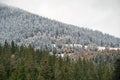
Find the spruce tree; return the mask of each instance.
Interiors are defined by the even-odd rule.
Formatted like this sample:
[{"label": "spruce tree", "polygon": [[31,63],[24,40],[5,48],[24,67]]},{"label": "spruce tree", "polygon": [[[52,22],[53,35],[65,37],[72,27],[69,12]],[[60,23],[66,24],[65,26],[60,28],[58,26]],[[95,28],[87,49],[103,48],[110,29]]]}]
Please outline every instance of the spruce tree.
[{"label": "spruce tree", "polygon": [[113,75],[113,80],[120,80],[120,56],[115,62],[114,68],[115,68]]},{"label": "spruce tree", "polygon": [[3,65],[4,64],[0,64],[0,80],[6,80],[6,74],[5,69]]},{"label": "spruce tree", "polygon": [[1,58],[2,50],[2,45],[0,43],[0,56]]},{"label": "spruce tree", "polygon": [[11,43],[11,51],[13,55],[15,52],[15,45],[13,40]]}]

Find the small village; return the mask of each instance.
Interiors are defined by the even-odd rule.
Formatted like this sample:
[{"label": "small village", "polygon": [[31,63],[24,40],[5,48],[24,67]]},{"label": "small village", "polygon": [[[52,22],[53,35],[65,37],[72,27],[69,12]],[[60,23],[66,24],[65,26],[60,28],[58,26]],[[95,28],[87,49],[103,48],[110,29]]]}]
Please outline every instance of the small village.
[{"label": "small village", "polygon": [[[82,46],[81,44],[64,44],[60,45],[52,44],[52,48],[56,48],[56,50],[57,50],[55,55],[59,57],[60,57],[60,56],[64,58],[65,57],[69,56],[70,59],[75,61],[79,59],[83,60],[84,59],[89,61],[92,60],[94,61],[96,59],[101,60],[98,58],[104,59],[105,62],[107,58],[108,59],[110,60],[108,61],[112,61],[117,54],[115,53],[120,50],[120,48],[110,48],[109,46],[101,47],[100,47],[95,44],[90,44],[86,46]],[[49,53],[51,54],[52,55],[53,55],[53,51]]]}]

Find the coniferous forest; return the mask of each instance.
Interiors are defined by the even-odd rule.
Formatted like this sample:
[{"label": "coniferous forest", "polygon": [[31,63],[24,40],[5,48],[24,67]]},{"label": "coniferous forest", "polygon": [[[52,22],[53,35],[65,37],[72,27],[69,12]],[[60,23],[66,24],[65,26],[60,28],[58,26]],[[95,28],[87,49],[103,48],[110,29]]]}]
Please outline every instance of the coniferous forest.
[{"label": "coniferous forest", "polygon": [[26,11],[21,9],[2,4],[0,2],[0,57],[0,80],[120,80],[120,38],[118,38],[112,35],[107,34],[97,30],[94,30],[86,28],[73,25],[46,18]]},{"label": "coniferous forest", "polygon": [[[120,61],[119,59],[112,62],[113,65],[114,63],[114,66],[110,67],[111,66],[107,63],[103,61],[96,65],[91,61],[83,60],[80,59],[76,61],[73,61],[66,56],[65,58],[59,57],[54,56],[56,55],[49,55],[49,52],[45,51],[42,51],[38,49],[35,50],[34,47],[29,45],[28,47],[22,46],[22,45],[20,46],[16,45],[12,40],[11,44],[8,44],[6,40],[4,44],[5,45],[0,45],[0,80],[120,80]],[[118,53],[116,54],[119,54],[119,50]]]},{"label": "coniferous forest", "polygon": [[0,4],[0,39],[0,43],[4,43],[5,40],[8,40],[9,44],[12,40],[15,42],[19,44],[30,45],[28,44],[35,46],[33,47],[45,49],[46,45],[57,44],[73,44],[73,43],[77,44],[86,45],[91,44],[95,44],[103,47],[107,45],[111,47],[115,47],[116,48],[120,46],[120,39],[111,35],[103,33],[103,32],[95,30],[85,28],[81,26],[76,26],[69,24],[64,23],[54,20],[50,20],[52,19],[47,18],[34,14],[31,13],[18,8]]}]

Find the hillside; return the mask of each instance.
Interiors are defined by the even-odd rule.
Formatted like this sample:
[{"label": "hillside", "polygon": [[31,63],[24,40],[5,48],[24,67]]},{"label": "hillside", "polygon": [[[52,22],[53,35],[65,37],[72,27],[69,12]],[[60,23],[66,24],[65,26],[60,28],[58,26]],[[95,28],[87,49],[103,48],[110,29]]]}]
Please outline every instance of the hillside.
[{"label": "hillside", "polygon": [[35,46],[36,47],[51,44],[61,44],[61,43],[65,44],[69,44],[74,43],[79,44],[86,45],[90,43],[94,43],[100,46],[103,46],[108,45],[112,47],[119,47],[120,45],[120,39],[115,37],[108,34],[103,34],[102,32],[98,31],[93,31],[93,30],[80,27],[63,23],[40,16],[36,15],[20,9],[4,5],[0,5],[0,43],[4,43],[5,39],[6,40],[9,42],[11,42],[13,39],[16,43],[20,44],[24,44],[26,45],[30,44]]}]

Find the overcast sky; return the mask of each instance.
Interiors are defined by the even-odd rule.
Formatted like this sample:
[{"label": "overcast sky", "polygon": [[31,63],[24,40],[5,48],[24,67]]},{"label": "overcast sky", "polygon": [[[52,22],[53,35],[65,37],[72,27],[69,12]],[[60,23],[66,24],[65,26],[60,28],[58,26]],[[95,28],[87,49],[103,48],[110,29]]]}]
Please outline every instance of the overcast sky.
[{"label": "overcast sky", "polygon": [[85,27],[96,30],[99,30],[105,33],[108,33],[115,36],[120,38],[120,0],[0,0],[0,3],[4,3],[10,5],[15,6],[33,13],[43,16],[60,21],[66,23],[76,25],[81,27]]}]

